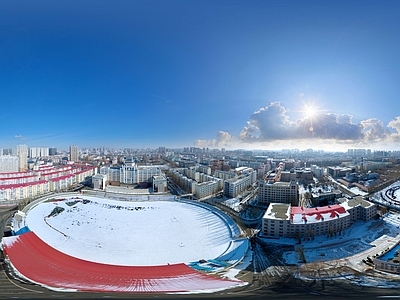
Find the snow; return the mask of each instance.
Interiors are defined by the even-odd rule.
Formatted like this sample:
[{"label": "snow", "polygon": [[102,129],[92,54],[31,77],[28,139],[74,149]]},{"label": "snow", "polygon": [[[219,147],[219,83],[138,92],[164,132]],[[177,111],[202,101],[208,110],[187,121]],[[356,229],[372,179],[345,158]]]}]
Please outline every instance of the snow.
[{"label": "snow", "polygon": [[241,204],[240,206],[241,200],[237,198],[230,198],[224,201],[223,202],[224,205],[229,207],[234,210],[238,212],[241,210]]},{"label": "snow", "polygon": [[[248,266],[249,239],[241,237],[241,230],[232,219],[213,207],[197,201],[177,200],[173,197],[129,196],[118,200],[78,194],[70,194],[47,199],[28,207],[25,214],[19,211],[20,220],[15,219],[15,225],[24,225],[27,233],[2,239],[1,246],[5,248],[9,260],[9,264],[20,277],[53,290],[68,291],[80,291],[85,290],[100,291],[164,292],[207,293],[242,286],[248,283],[233,277]],[[119,268],[125,268],[124,281],[111,275]],[[209,276],[197,270],[207,271],[224,277]],[[92,274],[97,267],[104,271]],[[34,271],[41,268],[40,274]]]},{"label": "snow", "polygon": [[338,205],[332,205],[328,206],[314,208],[292,207],[291,206],[292,222],[296,224],[303,224],[305,220],[308,223],[318,223],[322,220],[329,220],[337,218],[343,218],[349,215],[349,214],[342,206]]},{"label": "snow", "polygon": [[[26,222],[30,230],[34,232],[49,245],[62,252],[84,260],[115,265],[142,266],[149,266],[171,264],[184,262],[185,264],[203,259],[213,259],[227,252],[235,238],[229,224],[217,214],[200,206],[174,201],[158,201],[124,202],[87,196],[76,199],[70,199],[40,203],[28,212]],[[56,207],[60,210],[65,209],[58,213],[51,214]]]},{"label": "snow", "polygon": [[378,253],[380,254],[388,248],[393,248],[400,242],[400,213],[390,212],[381,220],[376,220],[368,222],[359,221],[354,224],[342,234],[331,238],[325,236],[316,236],[314,240],[304,241],[303,239],[299,245],[296,239],[286,238],[282,238],[278,240],[273,239],[264,238],[272,243],[291,244],[295,246],[296,251],[291,251],[285,252],[283,258],[286,264],[292,264],[296,265],[300,263],[300,251],[303,252],[307,263],[320,262],[325,262],[339,260],[346,260],[353,263],[357,268],[360,262],[368,256],[372,256]]},{"label": "snow", "polygon": [[397,209],[395,210],[400,210],[400,181],[396,182],[385,189],[373,195],[372,200],[377,203],[382,204],[390,208]]},{"label": "snow", "polygon": [[223,276],[232,280],[237,280],[236,276],[240,273],[239,272],[244,270],[251,264],[252,260],[252,251],[248,251],[244,258],[242,262],[234,267],[229,269],[227,272],[225,272]]}]

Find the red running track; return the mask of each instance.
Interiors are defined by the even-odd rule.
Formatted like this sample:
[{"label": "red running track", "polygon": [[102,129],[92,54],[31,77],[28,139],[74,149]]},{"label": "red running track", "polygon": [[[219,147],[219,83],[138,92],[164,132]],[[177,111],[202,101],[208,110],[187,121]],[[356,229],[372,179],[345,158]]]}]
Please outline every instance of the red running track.
[{"label": "red running track", "polygon": [[140,293],[149,292],[159,293],[170,292],[185,292],[217,290],[235,287],[243,285],[243,281],[228,280],[207,275],[194,270],[183,263],[179,264],[159,266],[122,266],[102,264],[79,259],[65,254],[51,247],[40,239],[33,231],[18,236],[3,238],[4,252],[11,262],[15,269],[32,282],[46,286],[52,289],[64,289],[81,291],[104,292],[136,292]]}]

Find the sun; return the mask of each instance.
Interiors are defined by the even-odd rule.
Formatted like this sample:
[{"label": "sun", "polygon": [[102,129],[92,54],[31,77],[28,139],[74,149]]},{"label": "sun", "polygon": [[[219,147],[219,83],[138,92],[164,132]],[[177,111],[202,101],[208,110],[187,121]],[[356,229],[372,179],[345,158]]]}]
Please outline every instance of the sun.
[{"label": "sun", "polygon": [[321,112],[317,106],[315,106],[314,102],[309,102],[311,103],[303,103],[303,107],[302,112],[304,116],[305,120],[307,120],[308,128],[309,131],[313,133],[314,131],[314,123],[318,122],[318,116],[320,113]]},{"label": "sun", "polygon": [[312,104],[305,104],[303,109],[305,117],[310,119],[316,116],[318,112],[316,107]]}]

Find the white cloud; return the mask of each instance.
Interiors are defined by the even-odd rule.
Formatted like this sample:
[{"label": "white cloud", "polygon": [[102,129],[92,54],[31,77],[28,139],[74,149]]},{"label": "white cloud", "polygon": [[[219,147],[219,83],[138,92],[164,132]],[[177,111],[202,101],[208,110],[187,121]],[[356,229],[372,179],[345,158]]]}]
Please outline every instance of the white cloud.
[{"label": "white cloud", "polygon": [[224,131],[219,131],[216,137],[216,139],[208,140],[196,140],[195,142],[195,146],[198,147],[204,148],[205,147],[223,147],[231,145],[231,144],[233,137],[228,132]]},{"label": "white cloud", "polygon": [[[259,147],[271,149],[294,148],[312,148],[327,149],[340,148],[345,149],[351,147],[390,147],[393,142],[400,141],[400,116],[389,122],[386,127],[381,120],[374,118],[363,120],[356,124],[353,123],[353,115],[347,114],[323,113],[319,112],[311,117],[307,117],[294,121],[289,118],[286,108],[278,102],[271,102],[268,106],[261,108],[253,113],[237,137],[233,136],[227,132],[221,131],[217,134],[217,138],[212,140],[197,140],[196,145],[201,147],[224,146],[228,148],[255,148]],[[390,132],[389,127],[395,129],[395,133]]]}]

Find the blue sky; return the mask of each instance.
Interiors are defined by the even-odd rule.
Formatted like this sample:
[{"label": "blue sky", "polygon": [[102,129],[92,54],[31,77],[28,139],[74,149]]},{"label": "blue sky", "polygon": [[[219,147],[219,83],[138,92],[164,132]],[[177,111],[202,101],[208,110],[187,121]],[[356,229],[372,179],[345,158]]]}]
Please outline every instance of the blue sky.
[{"label": "blue sky", "polygon": [[[306,148],[336,149],[363,148],[398,150],[400,127],[400,38],[400,1],[262,1],[98,1],[61,1],[0,1],[0,97],[2,108],[0,115],[0,148],[13,147],[22,142],[32,147],[51,147],[66,148],[71,144],[87,147],[180,147],[187,146],[259,149]],[[306,113],[306,105],[313,107],[314,113]]]}]

